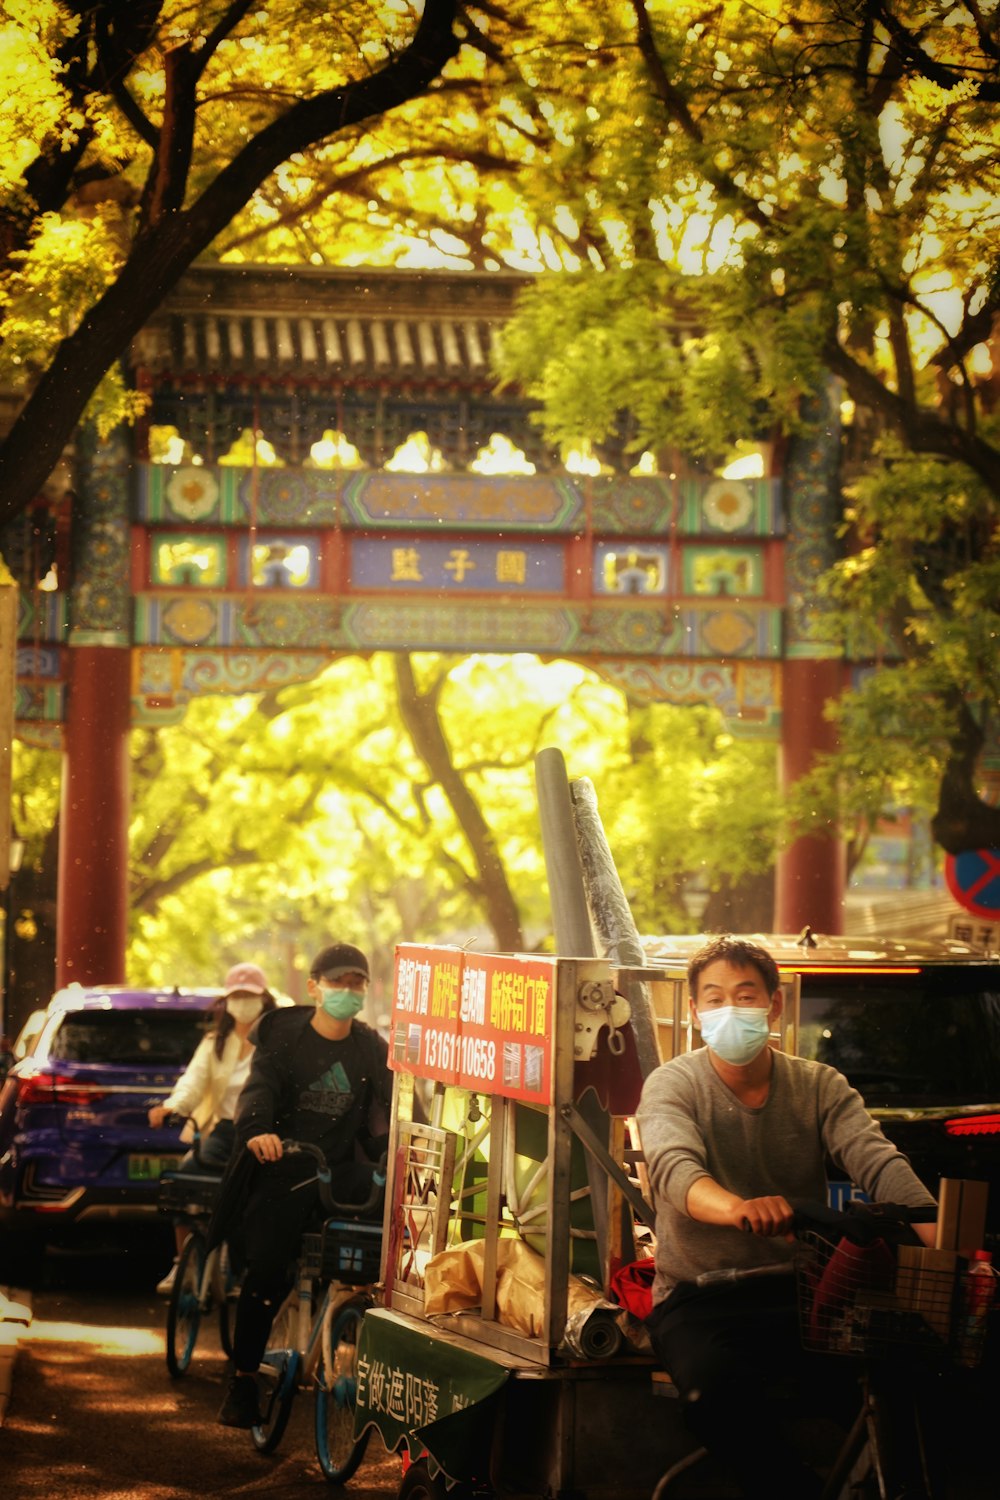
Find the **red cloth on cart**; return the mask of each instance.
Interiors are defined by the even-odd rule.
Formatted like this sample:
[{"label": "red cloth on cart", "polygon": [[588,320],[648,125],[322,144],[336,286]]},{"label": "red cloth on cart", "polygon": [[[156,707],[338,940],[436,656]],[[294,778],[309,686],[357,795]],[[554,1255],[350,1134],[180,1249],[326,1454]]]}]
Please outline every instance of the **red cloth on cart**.
[{"label": "red cloth on cart", "polygon": [[655,1275],[655,1261],[647,1257],[623,1265],[614,1271],[610,1279],[610,1293],[634,1317],[644,1320],[652,1310],[652,1288]]}]

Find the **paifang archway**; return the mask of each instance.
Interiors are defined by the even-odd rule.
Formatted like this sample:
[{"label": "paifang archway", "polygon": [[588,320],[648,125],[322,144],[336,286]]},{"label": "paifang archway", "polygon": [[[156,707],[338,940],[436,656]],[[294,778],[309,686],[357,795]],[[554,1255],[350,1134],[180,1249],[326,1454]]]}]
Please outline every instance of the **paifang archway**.
[{"label": "paifang archway", "polygon": [[[833,513],[839,434],[834,408],[817,408],[809,435],[772,448],[771,472],[753,480],[723,480],[671,454],[668,473],[632,475],[626,432],[598,452],[610,474],[575,476],[546,448],[521,395],[496,390],[490,347],[525,279],[517,275],[215,266],[192,269],[136,341],[128,359],[134,380],[152,399],[145,422],[104,442],[81,433],[70,482],[73,506],[47,498],[3,543],[22,585],[16,710],[20,735],[63,745],[66,757],[60,852],[57,979],[109,983],[123,978],[126,928],[127,732],[130,724],[176,720],[194,694],[259,690],[312,677],[336,655],[379,650],[520,651],[582,659],[636,699],[717,704],[736,733],[780,740],[785,781],[794,780],[831,741],[822,707],[843,688],[845,665],[823,634],[814,583],[835,555]],[[842,858],[829,840],[802,840],[780,858],[777,925],[841,930]],[[535,467],[534,474],[481,474],[469,466],[496,433],[510,441]],[[385,462],[416,431],[445,459],[438,473],[388,472]],[[241,434],[260,432],[284,466],[219,464]],[[340,434],[360,453],[362,468],[315,468],[311,448]],[[150,462],[149,433],[174,428],[187,451],[180,463]],[[39,587],[53,558],[58,587]]]}]

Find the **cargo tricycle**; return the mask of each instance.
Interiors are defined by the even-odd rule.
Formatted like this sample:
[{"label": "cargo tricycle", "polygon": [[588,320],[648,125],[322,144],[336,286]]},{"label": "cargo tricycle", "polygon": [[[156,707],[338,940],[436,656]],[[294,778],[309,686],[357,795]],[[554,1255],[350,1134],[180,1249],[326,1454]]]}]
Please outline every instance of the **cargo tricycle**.
[{"label": "cargo tricycle", "polygon": [[445,947],[402,945],[397,949],[389,1060],[396,1074],[382,1262],[382,1304],[365,1315],[357,1351],[355,1433],[377,1429],[388,1449],[403,1453],[402,1495],[435,1495],[453,1487],[516,1496],[575,1495],[590,1500],[648,1499],[666,1469],[694,1452],[669,1380],[657,1373],[640,1324],[609,1295],[616,1270],[643,1258],[653,1228],[631,1124],[644,1075],[624,993],[631,985],[660,986],[667,1056],[691,1038],[682,1003],[683,979],[648,969],[627,973],[600,959],[481,953]]}]

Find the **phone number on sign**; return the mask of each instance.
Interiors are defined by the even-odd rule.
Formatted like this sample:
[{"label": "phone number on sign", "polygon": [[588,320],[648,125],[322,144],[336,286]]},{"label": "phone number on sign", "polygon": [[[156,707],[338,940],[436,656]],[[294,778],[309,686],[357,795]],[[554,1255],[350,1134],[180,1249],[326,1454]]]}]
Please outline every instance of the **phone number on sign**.
[{"label": "phone number on sign", "polygon": [[483,1038],[429,1029],[425,1034],[423,1062],[426,1067],[449,1071],[457,1071],[466,1075],[482,1079],[493,1079],[496,1069],[496,1042]]}]

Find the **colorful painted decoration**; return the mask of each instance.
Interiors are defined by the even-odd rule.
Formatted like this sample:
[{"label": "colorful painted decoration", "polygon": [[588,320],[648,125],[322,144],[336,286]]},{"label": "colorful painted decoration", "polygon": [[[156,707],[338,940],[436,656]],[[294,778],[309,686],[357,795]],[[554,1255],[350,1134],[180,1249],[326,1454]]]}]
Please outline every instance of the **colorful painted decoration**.
[{"label": "colorful painted decoration", "polygon": [[202,467],[191,466],[177,469],[170,478],[166,488],[166,499],[171,511],[176,515],[188,521],[204,519],[214,511],[219,493],[218,485],[212,470]]}]

